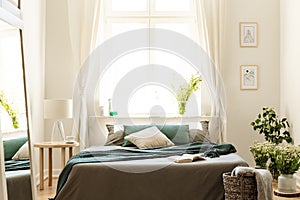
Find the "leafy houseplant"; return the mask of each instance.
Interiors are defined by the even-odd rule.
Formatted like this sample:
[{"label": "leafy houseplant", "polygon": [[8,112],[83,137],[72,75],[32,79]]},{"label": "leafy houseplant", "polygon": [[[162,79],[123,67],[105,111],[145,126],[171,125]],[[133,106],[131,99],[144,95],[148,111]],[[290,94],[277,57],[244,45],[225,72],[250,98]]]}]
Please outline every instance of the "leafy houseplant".
[{"label": "leafy houseplant", "polygon": [[3,92],[1,90],[0,93],[0,105],[2,105],[2,106],[6,111],[10,117],[12,121],[13,126],[14,128],[18,128],[19,126],[19,122],[17,117],[17,113],[16,110],[14,110],[8,102],[8,101],[5,96]]},{"label": "leafy houseplant", "polygon": [[297,172],[300,166],[300,147],[290,144],[280,144],[276,146],[275,147],[273,151],[273,156],[275,159],[275,163],[280,175],[278,178],[278,191],[285,192],[296,192],[296,180],[293,173]]},{"label": "leafy houseplant", "polygon": [[[251,126],[252,126],[254,131],[258,131],[259,133],[264,135],[266,141],[267,141],[274,144],[272,148],[275,148],[276,146],[284,141],[288,142],[286,143],[291,143],[292,139],[288,130],[289,126],[289,123],[287,119],[288,118],[284,118],[280,119],[273,108],[264,107],[262,113],[258,115],[257,119],[255,121],[251,122]],[[271,150],[270,149],[269,152],[270,161],[268,166],[268,170],[270,171],[273,176],[274,179],[277,179],[279,175],[279,171],[276,162],[276,156],[275,151]]]},{"label": "leafy houseplant", "polygon": [[180,87],[177,93],[177,99],[176,97],[178,104],[178,108],[179,114],[184,114],[186,110],[185,111],[186,103],[189,99],[191,94],[193,91],[197,91],[199,89],[200,83],[202,80],[200,74],[197,73],[197,74],[191,76],[190,81],[187,83],[181,86]]},{"label": "leafy houseplant", "polygon": [[300,147],[290,144],[280,144],[276,146],[275,145],[274,152],[275,162],[279,172],[281,173],[279,174],[294,174],[299,169],[300,165]]},{"label": "leafy houseplant", "polygon": [[254,158],[256,165],[257,168],[261,168],[266,169],[267,167],[267,163],[270,157],[270,152],[273,148],[274,150],[274,144],[270,142],[266,142],[260,143],[256,141],[254,144],[255,145],[250,146],[250,150]]},{"label": "leafy houseplant", "polygon": [[251,126],[253,126],[254,131],[258,131],[260,135],[261,134],[264,134],[266,141],[272,142],[276,144],[282,143],[284,139],[287,143],[291,143],[292,141],[292,137],[291,139],[290,134],[288,131],[289,124],[286,118],[279,119],[279,118],[274,109],[274,108],[263,107],[263,113],[258,115],[258,117],[255,121],[251,122]]}]

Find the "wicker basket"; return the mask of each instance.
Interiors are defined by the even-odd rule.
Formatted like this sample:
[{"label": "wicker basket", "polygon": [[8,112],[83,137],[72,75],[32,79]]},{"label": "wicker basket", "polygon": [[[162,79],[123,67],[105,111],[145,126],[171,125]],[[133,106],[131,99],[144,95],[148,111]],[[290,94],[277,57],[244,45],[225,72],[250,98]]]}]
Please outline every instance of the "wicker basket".
[{"label": "wicker basket", "polygon": [[249,174],[245,173],[244,175],[240,176],[231,176],[230,172],[223,174],[223,181],[225,193],[225,200],[256,200],[257,198],[257,186],[255,176],[254,174]]}]

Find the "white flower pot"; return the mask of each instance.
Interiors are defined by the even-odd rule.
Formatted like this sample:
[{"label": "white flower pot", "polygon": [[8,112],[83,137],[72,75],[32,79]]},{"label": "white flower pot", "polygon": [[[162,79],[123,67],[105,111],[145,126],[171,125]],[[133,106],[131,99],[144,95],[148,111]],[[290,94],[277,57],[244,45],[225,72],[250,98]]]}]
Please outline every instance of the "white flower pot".
[{"label": "white flower pot", "polygon": [[292,175],[294,174],[281,174],[278,178],[278,191],[281,192],[289,193],[296,192],[296,180],[294,176]]}]

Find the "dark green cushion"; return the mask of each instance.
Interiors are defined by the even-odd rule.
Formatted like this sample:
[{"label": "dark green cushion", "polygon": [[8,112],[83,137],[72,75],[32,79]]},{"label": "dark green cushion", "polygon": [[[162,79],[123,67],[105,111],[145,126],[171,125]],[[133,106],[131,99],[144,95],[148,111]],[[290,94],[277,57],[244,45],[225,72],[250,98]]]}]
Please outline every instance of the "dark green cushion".
[{"label": "dark green cushion", "polygon": [[[175,145],[180,144],[185,144],[189,143],[189,125],[155,125],[161,132],[165,134]],[[154,125],[124,125],[124,137],[131,134],[142,130],[150,127]],[[134,146],[132,143],[124,139],[123,147],[124,146]]]},{"label": "dark green cushion", "polygon": [[27,139],[27,137],[20,137],[18,138],[8,139],[3,141],[4,153],[5,160],[11,160],[12,158],[22,145],[26,143]]}]

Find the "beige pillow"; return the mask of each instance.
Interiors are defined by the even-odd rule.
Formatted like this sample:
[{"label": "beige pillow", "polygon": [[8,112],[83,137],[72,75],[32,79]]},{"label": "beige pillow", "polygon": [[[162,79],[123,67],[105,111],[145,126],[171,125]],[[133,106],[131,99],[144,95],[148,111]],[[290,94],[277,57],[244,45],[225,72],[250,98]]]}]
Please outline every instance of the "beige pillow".
[{"label": "beige pillow", "polygon": [[198,129],[190,129],[189,131],[189,135],[190,141],[191,143],[196,142],[211,142],[210,139],[209,132],[208,127],[209,129],[209,122],[207,121],[200,121],[200,122],[202,126],[202,130]]},{"label": "beige pillow", "polygon": [[107,146],[110,145],[117,145],[121,146],[123,144],[124,140],[124,132],[123,130],[119,130],[115,132],[114,131],[114,125],[110,124],[106,124],[106,127],[108,131],[108,135],[107,140],[105,145]]},{"label": "beige pillow", "polygon": [[129,141],[135,145],[140,149],[153,148],[163,147],[172,146],[175,144],[170,140],[155,126],[153,126],[131,134],[125,137],[125,139]]},{"label": "beige pillow", "polygon": [[26,144],[25,142],[21,148],[20,146],[20,148],[12,158],[14,160],[26,159],[30,159],[29,155],[28,142],[26,142]]}]

